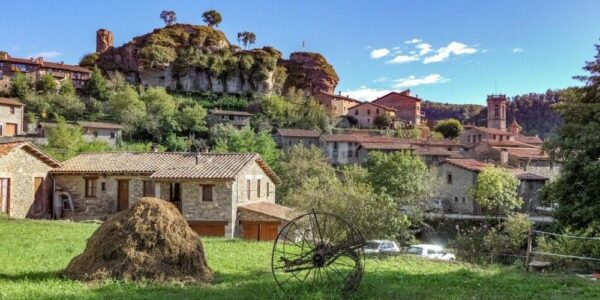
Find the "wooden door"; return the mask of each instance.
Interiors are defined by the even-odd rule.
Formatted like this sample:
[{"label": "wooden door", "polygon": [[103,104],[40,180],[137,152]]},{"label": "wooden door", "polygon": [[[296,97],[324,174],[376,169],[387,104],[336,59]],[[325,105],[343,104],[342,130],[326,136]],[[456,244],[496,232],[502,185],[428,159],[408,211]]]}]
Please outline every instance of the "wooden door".
[{"label": "wooden door", "polygon": [[7,136],[16,136],[17,132],[17,124],[11,123],[6,123],[5,127],[5,131],[4,135]]},{"label": "wooden door", "polygon": [[118,180],[118,211],[122,211],[128,208],[129,204],[129,181],[127,180]]},{"label": "wooden door", "polygon": [[10,179],[6,178],[0,178],[0,212],[8,214],[10,209]]},{"label": "wooden door", "polygon": [[258,240],[259,236],[259,224],[257,223],[243,222],[242,220],[243,232],[243,238],[247,240],[254,240],[254,241]]},{"label": "wooden door", "polygon": [[228,223],[225,221],[189,221],[188,223],[191,229],[195,231],[198,235],[203,236],[210,236],[223,237],[225,234],[225,225]]},{"label": "wooden door", "polygon": [[259,235],[258,240],[261,241],[271,241],[276,239],[277,237],[279,224],[277,223],[260,223],[259,226]]},{"label": "wooden door", "polygon": [[42,177],[36,177],[35,176],[33,185],[34,195],[34,205],[33,209],[34,213],[38,214],[44,211],[45,197],[44,178]]},{"label": "wooden door", "polygon": [[278,232],[278,227],[280,224],[280,222],[271,222],[249,221],[241,221],[240,223],[243,228],[243,238],[247,240],[260,241],[268,241],[275,240],[277,236]]}]

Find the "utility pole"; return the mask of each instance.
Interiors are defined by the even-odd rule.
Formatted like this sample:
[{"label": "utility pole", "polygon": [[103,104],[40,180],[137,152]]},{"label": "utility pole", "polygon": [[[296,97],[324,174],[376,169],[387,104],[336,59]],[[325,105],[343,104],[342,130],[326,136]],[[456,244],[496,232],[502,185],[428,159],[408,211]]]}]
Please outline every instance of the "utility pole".
[{"label": "utility pole", "polygon": [[530,270],[529,261],[531,256],[532,248],[532,229],[529,229],[528,233],[527,246],[527,251],[525,265],[526,263],[526,269],[528,273]]}]

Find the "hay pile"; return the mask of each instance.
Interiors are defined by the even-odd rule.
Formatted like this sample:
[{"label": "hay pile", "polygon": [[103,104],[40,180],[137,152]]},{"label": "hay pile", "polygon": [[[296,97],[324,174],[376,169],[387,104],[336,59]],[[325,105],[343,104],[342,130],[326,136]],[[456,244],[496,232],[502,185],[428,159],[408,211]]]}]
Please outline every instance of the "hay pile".
[{"label": "hay pile", "polygon": [[176,207],[169,202],[154,198],[144,198],[126,210],[118,213],[99,227],[88,241],[85,251],[71,261],[63,273],[68,277],[81,280],[98,280],[108,278],[132,280],[172,281],[187,282],[208,282],[212,280],[213,274],[206,261],[202,244],[198,236],[188,225],[186,221]]}]

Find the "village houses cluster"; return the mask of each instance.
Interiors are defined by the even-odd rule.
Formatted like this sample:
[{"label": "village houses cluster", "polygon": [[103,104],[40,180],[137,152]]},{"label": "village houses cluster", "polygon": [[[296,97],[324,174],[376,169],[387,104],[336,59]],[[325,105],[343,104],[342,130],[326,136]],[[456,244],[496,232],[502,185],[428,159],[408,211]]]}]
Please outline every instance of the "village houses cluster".
[{"label": "village houses cluster", "polygon": [[[276,204],[276,187],[281,180],[258,154],[164,153],[155,152],[141,153],[122,152],[81,154],[64,162],[58,162],[35,145],[47,143],[48,128],[56,127],[55,123],[24,123],[24,104],[12,98],[0,98],[0,210],[13,217],[62,218],[77,220],[102,219],[126,208],[143,197],[158,197],[176,205],[194,230],[203,235],[235,237],[258,240],[274,240],[280,227],[294,215],[290,208]],[[292,128],[279,128],[273,136],[282,152],[297,144],[321,148],[331,165],[363,164],[371,151],[399,152],[422,157],[426,164],[438,169],[440,190],[435,199],[444,213],[478,215],[482,210],[467,192],[475,184],[479,171],[488,166],[502,167],[515,174],[520,181],[519,194],[525,201],[522,210],[532,214],[540,214],[539,190],[549,180],[558,175],[559,167],[542,149],[542,141],[539,137],[522,135],[516,119],[508,127],[506,115],[507,100],[505,95],[490,95],[487,99],[487,127],[465,125],[465,130],[457,140],[402,139],[372,131],[377,116],[388,115],[392,119],[394,128],[425,127],[425,116],[421,109],[422,100],[407,91],[393,92],[369,102],[361,102],[350,97],[322,92],[313,95],[332,117],[351,117],[362,130],[348,129],[338,134],[323,134],[318,131]],[[90,77],[90,70],[77,66],[47,62],[42,59],[20,59],[4,54],[0,58],[0,89],[7,89],[14,72],[23,72],[34,80],[45,74],[51,74],[60,81],[70,77],[79,89]],[[100,140],[116,146],[122,139],[122,127],[118,124],[79,121],[68,126],[81,126],[86,141]],[[251,114],[246,111],[209,110],[207,121],[209,127],[224,123],[239,128],[249,126]]]}]

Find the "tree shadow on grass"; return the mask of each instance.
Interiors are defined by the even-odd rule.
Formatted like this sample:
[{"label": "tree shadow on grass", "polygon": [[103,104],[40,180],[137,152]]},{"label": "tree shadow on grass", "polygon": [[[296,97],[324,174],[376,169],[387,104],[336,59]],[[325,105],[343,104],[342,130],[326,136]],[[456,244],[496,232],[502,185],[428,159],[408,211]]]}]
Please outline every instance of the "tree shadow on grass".
[{"label": "tree shadow on grass", "polygon": [[54,272],[49,271],[45,272],[29,272],[14,274],[6,274],[0,273],[0,280],[17,282],[20,281],[35,281],[33,282],[45,281],[55,279],[60,279],[60,275],[59,272]]}]

